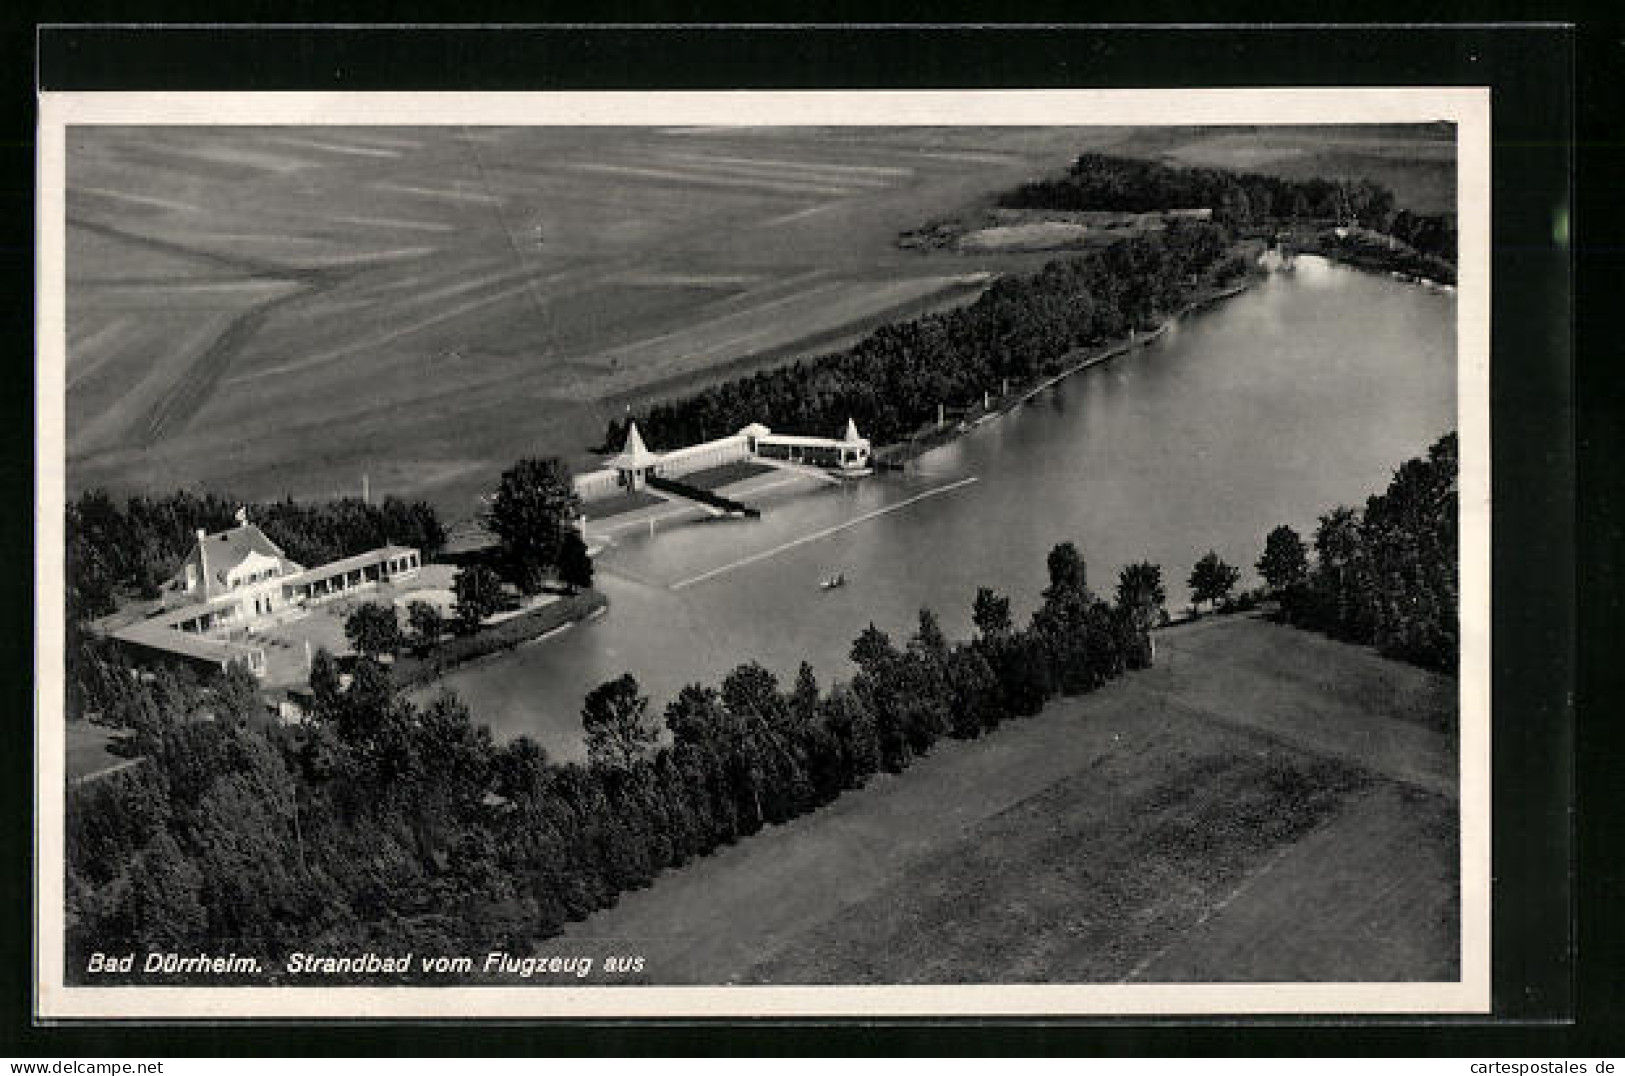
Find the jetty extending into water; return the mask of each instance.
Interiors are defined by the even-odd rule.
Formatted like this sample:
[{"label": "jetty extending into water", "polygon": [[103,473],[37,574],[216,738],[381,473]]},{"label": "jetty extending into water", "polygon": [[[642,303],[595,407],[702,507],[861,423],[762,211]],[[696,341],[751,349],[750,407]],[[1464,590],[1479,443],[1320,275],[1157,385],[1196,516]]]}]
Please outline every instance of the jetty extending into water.
[{"label": "jetty extending into water", "polygon": [[646,480],[650,488],[666,494],[690,500],[733,516],[755,518],[760,516],[759,509],[724,496],[714,491],[685,483],[677,479],[664,477],[658,474],[650,474]]}]

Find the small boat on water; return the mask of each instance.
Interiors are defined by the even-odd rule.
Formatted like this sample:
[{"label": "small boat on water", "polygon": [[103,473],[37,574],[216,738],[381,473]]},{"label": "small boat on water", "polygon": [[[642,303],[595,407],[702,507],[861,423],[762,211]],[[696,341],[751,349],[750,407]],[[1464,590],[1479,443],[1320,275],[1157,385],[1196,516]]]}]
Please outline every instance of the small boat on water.
[{"label": "small boat on water", "polygon": [[821,579],[820,584],[821,589],[826,590],[831,590],[845,585],[846,578],[843,572],[835,572]]}]

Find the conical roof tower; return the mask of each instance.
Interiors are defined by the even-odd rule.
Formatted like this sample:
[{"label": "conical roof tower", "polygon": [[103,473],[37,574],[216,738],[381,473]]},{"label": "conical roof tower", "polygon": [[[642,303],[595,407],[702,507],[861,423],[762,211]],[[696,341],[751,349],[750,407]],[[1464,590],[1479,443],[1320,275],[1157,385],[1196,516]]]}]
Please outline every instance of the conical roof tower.
[{"label": "conical roof tower", "polygon": [[658,461],[661,457],[647,448],[634,422],[629,424],[626,440],[622,452],[611,461],[611,465],[618,469],[639,469],[647,467]]}]

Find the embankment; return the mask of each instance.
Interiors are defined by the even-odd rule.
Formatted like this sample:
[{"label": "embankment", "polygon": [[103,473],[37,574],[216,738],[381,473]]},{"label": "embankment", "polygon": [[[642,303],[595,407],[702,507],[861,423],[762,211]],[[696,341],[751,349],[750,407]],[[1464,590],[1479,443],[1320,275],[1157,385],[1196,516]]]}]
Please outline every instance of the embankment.
[{"label": "embankment", "polygon": [[973,405],[942,426],[928,425],[916,431],[908,440],[883,446],[873,453],[877,464],[883,467],[900,465],[950,441],[977,425],[1006,413],[1067,378],[1152,343],[1164,336],[1176,321],[1246,291],[1258,277],[1250,274],[1238,283],[1202,293],[1165,318],[1153,331],[1133,334],[1111,342],[1066,353],[1053,362],[1052,370],[1026,385],[1012,388],[1010,392],[990,400],[987,406]]},{"label": "embankment", "polygon": [[403,689],[422,686],[433,682],[455,667],[490,654],[506,651],[592,616],[608,606],[607,598],[597,590],[590,589],[571,595],[567,595],[534,610],[481,629],[473,635],[455,636],[424,655],[402,655],[393,666],[393,679],[396,686]]}]

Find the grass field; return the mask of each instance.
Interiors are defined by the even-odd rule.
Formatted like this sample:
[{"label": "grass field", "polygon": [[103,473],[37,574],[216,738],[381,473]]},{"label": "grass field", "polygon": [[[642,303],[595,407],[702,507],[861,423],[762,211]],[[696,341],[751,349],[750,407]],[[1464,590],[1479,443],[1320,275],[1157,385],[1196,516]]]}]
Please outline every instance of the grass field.
[{"label": "grass field", "polygon": [[978,196],[1063,165],[1086,135],[1058,130],[903,131],[395,128],[79,128],[70,133],[68,155],[68,444],[70,492],[100,484],[120,490],[198,485],[257,496],[324,496],[357,489],[365,472],[374,491],[429,497],[458,515],[518,455],[557,452],[577,461],[625,404],[836,345],[881,322],[973,298],[1004,259],[910,257],[892,244],[898,230]]},{"label": "grass field", "polygon": [[858,983],[1449,980],[1457,976],[1458,861],[1454,682],[1320,637],[1253,619],[1223,618],[1170,629],[1159,636],[1159,665],[974,742],[948,742],[899,777],[881,777],[820,812],[770,830],[662,878],[570,930],[551,950],[588,946],[646,954],[649,981],[679,983]]},{"label": "grass field", "polygon": [[957,250],[899,250],[899,233],[966,210],[1025,180],[1057,172],[1086,148],[1295,174],[1366,174],[1394,186],[1402,204],[1421,210],[1446,208],[1454,179],[1452,146],[1437,129],[945,128],[85,128],[69,132],[67,178],[67,425],[69,493],[100,484],[122,491],[198,485],[251,497],[357,492],[364,472],[376,492],[428,497],[459,517],[518,455],[558,453],[578,464],[624,406],[692,390],[713,380],[843,346],[878,324],[974,299],[991,274],[1035,268],[1053,255],[1020,242]]}]

